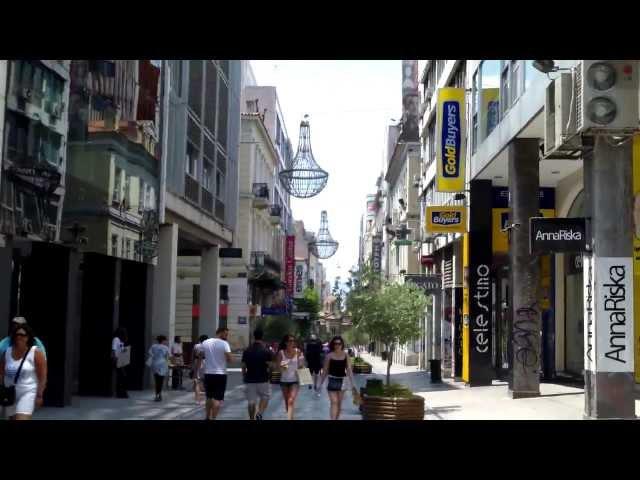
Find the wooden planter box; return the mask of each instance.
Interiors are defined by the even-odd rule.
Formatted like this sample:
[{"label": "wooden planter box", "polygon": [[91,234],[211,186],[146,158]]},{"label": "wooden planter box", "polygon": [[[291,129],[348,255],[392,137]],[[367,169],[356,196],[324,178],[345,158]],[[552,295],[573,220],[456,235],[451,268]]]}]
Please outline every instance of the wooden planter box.
[{"label": "wooden planter box", "polygon": [[354,374],[371,374],[372,372],[372,366],[369,364],[356,364],[358,365],[353,365],[352,368]]},{"label": "wooden planter box", "polygon": [[424,398],[416,395],[410,398],[388,397],[384,397],[363,395],[362,400],[362,408],[363,420],[424,420],[425,404]]}]

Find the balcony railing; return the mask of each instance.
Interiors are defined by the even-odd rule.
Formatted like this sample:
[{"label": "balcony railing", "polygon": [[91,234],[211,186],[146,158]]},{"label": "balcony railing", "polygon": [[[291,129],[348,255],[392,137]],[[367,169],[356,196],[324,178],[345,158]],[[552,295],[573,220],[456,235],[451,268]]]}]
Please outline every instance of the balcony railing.
[{"label": "balcony railing", "polygon": [[282,207],[279,205],[275,205],[275,204],[270,206],[269,213],[271,217],[281,217]]},{"label": "balcony railing", "polygon": [[264,183],[254,183],[252,188],[252,192],[255,198],[269,199],[269,191],[268,184]]},{"label": "balcony railing", "polygon": [[214,210],[214,199],[213,194],[203,187],[201,187],[201,204],[203,209],[212,214]]},{"label": "balcony railing", "polygon": [[252,270],[257,271],[263,271],[265,267],[279,274],[281,270],[281,266],[280,263],[265,252],[261,251],[252,251],[251,256],[250,265]]},{"label": "balcony railing", "polygon": [[200,204],[199,194],[200,192],[200,186],[197,180],[185,173],[185,198],[194,203],[198,205]]}]

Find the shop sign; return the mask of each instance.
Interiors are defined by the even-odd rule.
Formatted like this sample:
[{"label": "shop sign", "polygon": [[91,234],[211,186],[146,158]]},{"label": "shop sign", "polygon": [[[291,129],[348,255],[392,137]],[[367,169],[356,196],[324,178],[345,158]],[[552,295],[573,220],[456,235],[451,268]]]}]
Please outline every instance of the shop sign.
[{"label": "shop sign", "polygon": [[286,235],[285,254],[285,270],[286,290],[286,294],[291,297],[294,295],[294,276],[295,254],[295,235]]},{"label": "shop sign", "polygon": [[462,206],[434,206],[427,207],[425,227],[426,233],[466,233],[466,207]]},{"label": "shop sign", "polygon": [[534,217],[530,219],[530,251],[532,255],[562,252],[580,252],[587,251],[586,230],[585,218],[550,218]]},{"label": "shop sign", "polygon": [[382,243],[383,245],[382,236],[377,235],[372,238],[372,261],[373,271],[377,273],[381,272],[382,252]]},{"label": "shop sign", "polygon": [[596,342],[596,371],[601,372],[634,372],[633,289],[633,262],[631,257],[594,257],[595,282]]},{"label": "shop sign", "polygon": [[465,190],[465,104],[465,88],[438,88],[436,123],[436,158],[437,170],[435,190],[439,192],[460,192]]}]

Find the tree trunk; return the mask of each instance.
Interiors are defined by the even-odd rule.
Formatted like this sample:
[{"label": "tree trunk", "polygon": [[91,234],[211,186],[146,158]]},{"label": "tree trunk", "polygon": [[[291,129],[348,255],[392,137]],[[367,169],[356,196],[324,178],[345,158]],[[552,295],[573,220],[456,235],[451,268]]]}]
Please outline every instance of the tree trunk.
[{"label": "tree trunk", "polygon": [[390,384],[390,371],[392,363],[394,349],[392,345],[387,347],[387,366],[386,383],[388,387]]}]

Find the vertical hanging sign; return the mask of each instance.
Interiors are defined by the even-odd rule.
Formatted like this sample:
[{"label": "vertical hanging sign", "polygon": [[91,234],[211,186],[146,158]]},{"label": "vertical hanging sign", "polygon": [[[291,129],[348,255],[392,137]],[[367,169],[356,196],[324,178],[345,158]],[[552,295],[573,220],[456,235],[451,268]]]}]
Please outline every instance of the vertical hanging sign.
[{"label": "vertical hanging sign", "polygon": [[633,141],[633,162],[632,166],[633,172],[633,190],[634,194],[633,215],[634,234],[633,237],[633,283],[634,327],[635,377],[635,382],[640,384],[640,297],[640,135],[635,135]]},{"label": "vertical hanging sign", "polygon": [[295,254],[295,235],[286,235],[285,258],[285,269],[286,291],[287,296],[291,298],[294,294],[295,279],[294,278]]},{"label": "vertical hanging sign", "polygon": [[436,156],[437,172],[435,190],[439,192],[464,192],[465,175],[465,90],[461,88],[447,88],[438,89],[436,120]]}]

